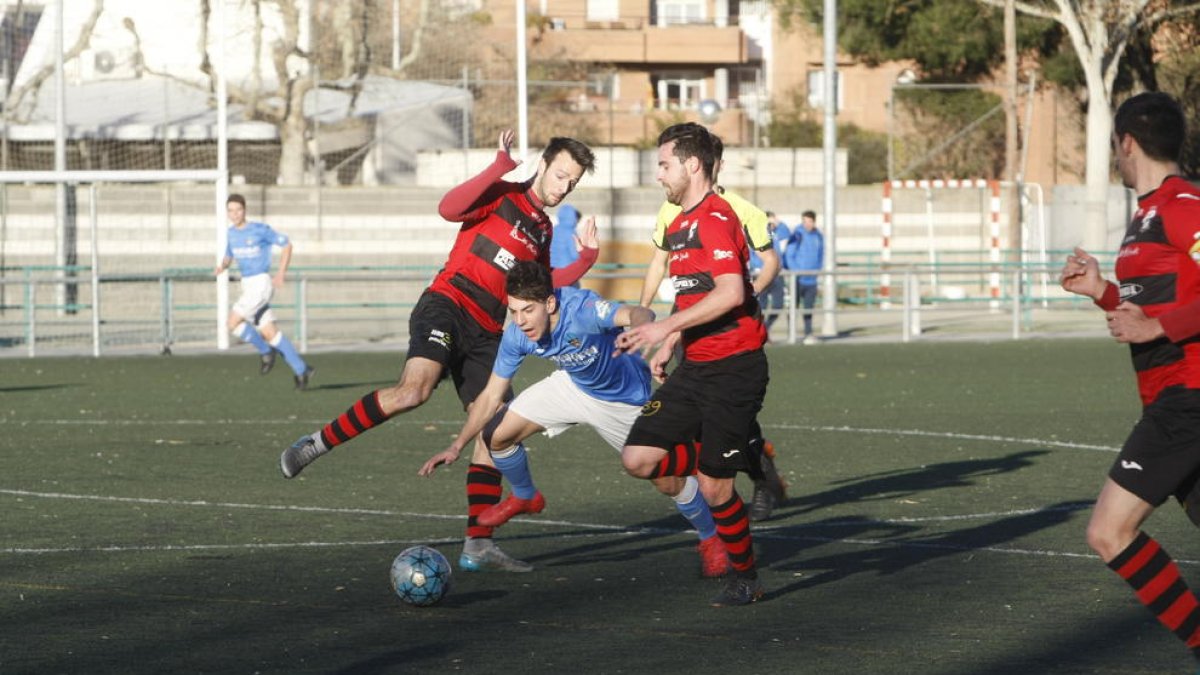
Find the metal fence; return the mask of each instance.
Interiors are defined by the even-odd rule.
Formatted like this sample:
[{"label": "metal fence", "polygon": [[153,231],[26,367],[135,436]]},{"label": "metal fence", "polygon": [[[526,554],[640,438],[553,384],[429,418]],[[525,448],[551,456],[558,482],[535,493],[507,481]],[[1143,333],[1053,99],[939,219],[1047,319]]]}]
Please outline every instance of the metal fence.
[{"label": "metal fence", "polygon": [[[199,269],[165,269],[156,274],[107,274],[92,276],[87,268],[32,267],[9,271],[0,281],[0,356],[82,355],[179,353],[215,350],[227,317],[218,315],[212,271]],[[834,271],[839,296],[829,311],[820,298],[813,310],[817,336],[841,340],[1010,339],[1101,330],[1103,326],[1079,311],[1092,308],[1088,300],[1067,294],[1057,287],[1057,268],[1014,263],[1006,265],[961,264],[937,272],[943,280],[951,280],[963,293],[949,298],[927,284],[931,270],[921,264],[889,267],[893,287],[887,309],[879,290],[881,267],[847,264]],[[406,348],[409,313],[436,270],[435,266],[400,268],[293,268],[287,286],[277,293],[272,305],[281,325],[303,352],[373,347]],[[772,329],[772,342],[794,344],[799,340],[804,310],[795,303],[795,277],[805,271],[784,271],[785,300]],[[600,265],[585,279],[585,286],[618,283],[622,289],[638,286],[645,267]],[[997,273],[1002,280],[1000,297],[990,296],[989,278]],[[656,308],[667,312],[670,303],[662,301]],[[622,301],[635,302],[635,297],[616,297]]]}]

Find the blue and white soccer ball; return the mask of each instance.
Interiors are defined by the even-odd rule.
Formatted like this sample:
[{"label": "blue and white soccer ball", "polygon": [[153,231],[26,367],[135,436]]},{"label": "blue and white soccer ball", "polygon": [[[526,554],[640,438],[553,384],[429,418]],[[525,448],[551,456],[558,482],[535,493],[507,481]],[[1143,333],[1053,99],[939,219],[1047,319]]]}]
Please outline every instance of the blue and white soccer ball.
[{"label": "blue and white soccer ball", "polygon": [[439,602],[449,590],[451,582],[451,565],[444,555],[435,549],[423,544],[406,549],[396,556],[392,564],[390,573],[392,588],[403,601],[414,606],[428,606]]}]

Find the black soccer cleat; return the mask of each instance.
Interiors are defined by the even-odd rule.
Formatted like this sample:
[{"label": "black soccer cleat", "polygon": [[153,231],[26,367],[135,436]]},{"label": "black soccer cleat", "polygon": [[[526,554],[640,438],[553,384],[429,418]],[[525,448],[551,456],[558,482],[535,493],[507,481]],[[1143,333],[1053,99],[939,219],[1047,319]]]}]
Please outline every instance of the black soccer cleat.
[{"label": "black soccer cleat", "polygon": [[302,392],[307,390],[310,379],[316,370],[310,366],[306,366],[304,372],[299,375],[294,376],[295,389]]},{"label": "black soccer cleat", "polygon": [[266,376],[274,367],[276,359],[276,353],[273,349],[271,352],[261,355],[260,360],[260,375]]},{"label": "black soccer cleat", "polygon": [[734,572],[725,577],[721,591],[710,600],[710,604],[715,607],[737,606],[749,604],[755,602],[763,597],[764,591],[762,584],[757,578],[753,579],[740,576]]}]

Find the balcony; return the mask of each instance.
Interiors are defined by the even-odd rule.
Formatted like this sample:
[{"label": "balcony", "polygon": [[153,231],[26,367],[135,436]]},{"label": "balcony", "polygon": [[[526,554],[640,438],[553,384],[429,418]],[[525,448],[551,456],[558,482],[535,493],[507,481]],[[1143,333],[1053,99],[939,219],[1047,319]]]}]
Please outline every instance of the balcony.
[{"label": "balcony", "polygon": [[550,30],[541,35],[535,50],[538,54],[558,54],[571,61],[629,64],[701,64],[724,65],[750,63],[746,36],[739,27],[731,26],[698,25],[644,26],[637,22],[631,25],[625,22],[585,23],[578,27],[569,25],[557,30]]}]

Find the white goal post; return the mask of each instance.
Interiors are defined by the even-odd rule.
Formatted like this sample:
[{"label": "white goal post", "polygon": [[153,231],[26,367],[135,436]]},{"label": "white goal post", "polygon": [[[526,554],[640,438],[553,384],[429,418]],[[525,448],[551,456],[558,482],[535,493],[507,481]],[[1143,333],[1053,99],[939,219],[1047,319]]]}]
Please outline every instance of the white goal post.
[{"label": "white goal post", "polygon": [[[90,194],[88,220],[90,258],[91,298],[92,354],[99,357],[101,351],[100,328],[100,262],[99,237],[102,225],[99,221],[97,205],[96,188],[101,185],[183,183],[208,183],[214,186],[213,218],[215,234],[215,255],[218,263],[223,258],[227,233],[226,202],[228,191],[227,173],[222,170],[44,170],[0,172],[0,185],[54,185],[60,188],[70,185],[87,185]],[[229,281],[227,272],[217,278],[217,311],[216,322],[218,349],[226,349],[229,345],[229,338],[225,325],[229,302]],[[64,223],[56,222],[56,241],[62,242],[61,233]],[[63,288],[69,281],[61,268],[57,274],[61,276]],[[34,355],[34,340],[29,340],[30,357]]]}]

